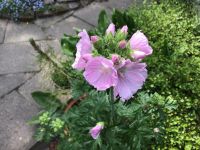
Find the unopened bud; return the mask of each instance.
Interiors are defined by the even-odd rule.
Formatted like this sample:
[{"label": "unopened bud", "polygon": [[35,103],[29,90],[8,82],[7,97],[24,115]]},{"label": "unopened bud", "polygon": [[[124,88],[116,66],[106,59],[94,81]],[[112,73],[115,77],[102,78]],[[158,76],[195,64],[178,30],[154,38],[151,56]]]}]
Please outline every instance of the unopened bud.
[{"label": "unopened bud", "polygon": [[95,35],[96,36],[91,36],[91,41],[92,43],[96,43],[99,39],[99,37]]},{"label": "unopened bud", "polygon": [[122,49],[126,48],[126,46],[127,42],[124,40],[123,40],[119,42],[119,47]]}]

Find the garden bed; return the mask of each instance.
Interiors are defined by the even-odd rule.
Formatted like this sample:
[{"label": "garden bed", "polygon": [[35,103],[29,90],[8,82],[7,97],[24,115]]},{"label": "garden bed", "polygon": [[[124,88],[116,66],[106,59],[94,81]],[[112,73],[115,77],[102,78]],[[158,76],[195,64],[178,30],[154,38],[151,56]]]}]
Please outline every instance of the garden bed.
[{"label": "garden bed", "polygon": [[[11,4],[10,3],[11,7],[7,7],[5,4],[4,7],[5,8],[1,10],[1,5],[4,6],[1,4],[0,5],[0,18],[7,19],[13,19],[19,21],[30,21],[38,18],[42,18],[54,16],[62,14],[70,11],[75,10],[81,7],[83,7],[89,4],[95,0],[35,0],[36,3],[38,1],[38,3],[25,4],[27,3],[21,4],[16,3],[12,2],[15,4]],[[4,0],[1,0],[0,0],[0,4],[1,2],[3,3]],[[29,6],[24,7],[22,6],[27,5]],[[104,1],[102,0],[97,0],[100,1]]]},{"label": "garden bed", "polygon": [[[39,126],[36,132],[36,140],[50,142],[50,147],[62,150],[71,149],[133,149],[137,150],[150,149],[161,149],[165,150],[170,149],[183,149],[188,150],[199,149],[200,145],[200,130],[199,126],[200,120],[199,84],[200,74],[199,70],[200,66],[200,31],[200,25],[197,14],[193,6],[181,0],[164,0],[159,3],[153,3],[139,7],[132,7],[125,11],[115,10],[112,15],[112,22],[104,10],[100,14],[98,24],[96,28],[86,32],[85,30],[76,35],[70,36],[66,35],[62,38],[61,43],[63,53],[69,57],[68,62],[62,62],[59,65],[52,61],[57,74],[67,75],[66,81],[62,80],[64,83],[69,81],[71,92],[71,99],[67,99],[67,103],[61,103],[59,99],[59,93],[35,92],[32,95],[36,102],[42,106],[44,111],[31,121]],[[92,48],[92,54],[83,56],[80,65],[73,59],[85,54],[76,52],[76,48],[83,50]],[[142,83],[147,78],[142,89],[136,93],[131,91],[134,86]],[[115,71],[117,72],[117,78],[112,74],[112,80],[102,80],[100,79]],[[122,88],[116,88],[116,85],[126,78],[131,82],[126,82]],[[97,137],[93,137],[92,129],[95,129],[99,127]],[[118,95],[114,102],[113,93],[113,87]],[[130,67],[138,63],[141,65],[135,67]],[[148,78],[147,76],[146,63],[148,66]],[[136,71],[128,69],[141,68]],[[147,58],[143,59],[145,56],[153,54]],[[82,69],[82,71],[78,71],[74,69]],[[127,92],[131,97],[127,98]],[[101,75],[104,70],[106,74]],[[116,84],[112,81],[118,80]],[[123,64],[124,59],[128,60]],[[32,43],[33,47],[38,48]]]}]

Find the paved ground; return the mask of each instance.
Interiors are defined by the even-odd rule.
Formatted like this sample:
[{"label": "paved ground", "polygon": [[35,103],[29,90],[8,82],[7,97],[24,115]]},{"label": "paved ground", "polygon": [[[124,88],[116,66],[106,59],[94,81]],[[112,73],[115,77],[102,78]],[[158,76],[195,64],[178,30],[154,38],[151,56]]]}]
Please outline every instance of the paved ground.
[{"label": "paved ground", "polygon": [[31,99],[30,93],[36,90],[42,90],[48,79],[44,79],[42,75],[42,70],[37,62],[37,53],[31,46],[28,41],[30,37],[34,39],[43,47],[47,47],[50,45],[55,48],[57,53],[60,49],[59,44],[59,39],[62,37],[63,33],[74,34],[73,27],[89,29],[97,24],[98,13],[103,9],[107,10],[110,13],[113,8],[121,8],[119,9],[127,8],[133,0],[110,0],[109,2],[97,3],[93,3],[86,7],[75,12],[71,12],[60,16],[36,20],[34,23],[23,23],[17,24],[7,20],[0,20],[0,150],[28,150],[35,142],[32,137],[34,132],[34,127],[27,124],[27,121],[33,116],[38,113],[39,109],[36,103]]}]

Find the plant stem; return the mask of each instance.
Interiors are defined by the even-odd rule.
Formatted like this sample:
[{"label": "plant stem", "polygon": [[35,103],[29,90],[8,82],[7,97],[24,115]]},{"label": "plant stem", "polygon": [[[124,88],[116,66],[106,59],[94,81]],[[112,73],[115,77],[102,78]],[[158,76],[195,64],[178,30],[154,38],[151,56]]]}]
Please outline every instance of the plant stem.
[{"label": "plant stem", "polygon": [[33,46],[34,50],[35,50],[46,60],[52,64],[53,64],[54,67],[60,71],[63,75],[67,76],[68,79],[76,79],[80,80],[80,79],[72,75],[71,76],[69,72],[68,75],[65,71],[64,67],[61,63],[56,60],[55,60],[50,57],[44,52],[43,52],[39,46],[40,45],[37,45],[34,39],[30,39],[29,41],[32,46]]},{"label": "plant stem", "polygon": [[110,120],[112,126],[114,123],[114,97],[113,88],[110,88],[110,100],[109,100],[111,108],[111,119]]}]

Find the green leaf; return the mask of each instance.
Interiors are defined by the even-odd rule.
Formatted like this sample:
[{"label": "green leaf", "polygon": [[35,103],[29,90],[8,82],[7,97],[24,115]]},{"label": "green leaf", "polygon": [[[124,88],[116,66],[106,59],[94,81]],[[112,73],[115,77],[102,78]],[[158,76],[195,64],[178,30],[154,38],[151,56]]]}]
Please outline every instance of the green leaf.
[{"label": "green leaf", "polygon": [[112,21],[116,26],[117,28],[121,28],[122,26],[127,25],[130,33],[135,31],[136,29],[136,25],[133,19],[126,11],[122,11],[118,10],[115,9],[112,15]]},{"label": "green leaf", "polygon": [[109,18],[105,10],[102,10],[99,15],[98,22],[98,30],[103,34],[104,34],[110,22]]},{"label": "green leaf", "polygon": [[51,112],[55,112],[57,109],[57,108],[61,106],[61,104],[59,100],[53,95],[51,93],[47,93],[38,91],[34,92],[32,94],[33,99],[44,109]]},{"label": "green leaf", "polygon": [[69,56],[75,56],[76,48],[76,43],[78,42],[79,38],[76,36],[69,36],[65,35],[61,40],[61,45],[63,53]]},{"label": "green leaf", "polygon": [[40,123],[39,118],[39,117],[43,112],[44,114],[44,111],[40,111],[37,115],[32,117],[27,123],[31,125],[38,124]]}]

